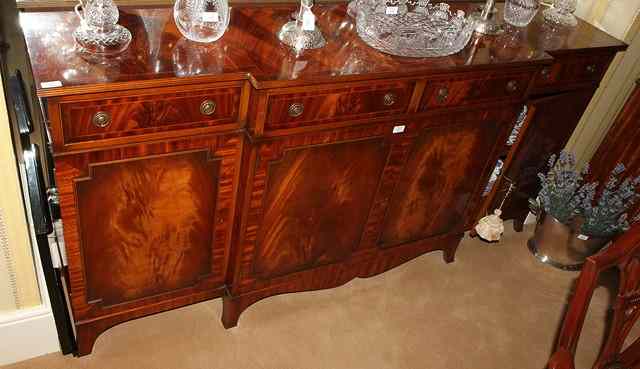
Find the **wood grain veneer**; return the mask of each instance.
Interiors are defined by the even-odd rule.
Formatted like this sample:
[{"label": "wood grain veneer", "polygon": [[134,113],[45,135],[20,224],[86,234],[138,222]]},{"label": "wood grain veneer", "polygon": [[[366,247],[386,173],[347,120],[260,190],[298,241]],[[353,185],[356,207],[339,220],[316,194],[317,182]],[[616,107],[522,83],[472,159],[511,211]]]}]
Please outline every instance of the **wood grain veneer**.
[{"label": "wood grain veneer", "polygon": [[[71,34],[79,22],[71,12],[28,12],[21,17],[39,95],[46,101],[69,258],[70,298],[76,325],[79,355],[89,354],[99,333],[120,322],[214,297],[224,297],[223,325],[235,327],[242,311],[258,300],[277,294],[334,287],[358,277],[374,276],[430,251],[442,250],[445,262],[452,262],[461,237],[501,194],[497,189],[484,199],[482,192],[498,157],[509,155],[507,172],[523,178],[570,134],[614,55],[626,45],[585,23],[559,32],[546,30],[541,15],[526,29],[512,30],[499,37],[474,36],[465,50],[446,58],[401,58],[377,52],[361,42],[343,3],[313,7],[328,42],[325,48],[296,55],[278,42],[275,33],[290,17],[295,5],[233,6],[229,29],[218,42],[202,46],[182,39],[173,22],[170,7],[122,8],[120,22],[132,31],[135,39],[123,56],[95,65],[76,54]],[[504,144],[524,103],[534,104],[526,132],[512,148]],[[97,112],[109,113],[111,122],[100,128],[90,122]],[[216,101],[216,112],[204,116],[199,109],[203,100]],[[474,10],[478,4],[456,3],[454,9]],[[62,87],[44,88],[41,82],[61,81]],[[523,211],[522,202],[512,203],[514,217]]]}]

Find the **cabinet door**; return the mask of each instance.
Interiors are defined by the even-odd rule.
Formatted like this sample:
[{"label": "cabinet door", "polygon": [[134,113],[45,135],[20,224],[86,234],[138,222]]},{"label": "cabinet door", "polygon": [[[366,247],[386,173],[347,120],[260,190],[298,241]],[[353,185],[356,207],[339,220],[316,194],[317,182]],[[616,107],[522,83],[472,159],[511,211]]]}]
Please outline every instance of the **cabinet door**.
[{"label": "cabinet door", "polygon": [[375,237],[392,184],[408,152],[410,138],[406,134],[392,135],[393,125],[385,122],[375,125],[296,135],[257,144],[251,151],[243,220],[240,242],[241,254],[238,258],[240,265],[233,286],[235,292],[259,289],[273,283],[285,282],[286,277],[297,272],[346,261],[375,243]]},{"label": "cabinet door", "polygon": [[[539,99],[532,102],[534,115],[524,135],[517,144],[511,163],[505,170],[505,175],[516,183],[516,189],[505,202],[503,209],[503,219],[516,219],[521,223],[529,212],[529,198],[535,198],[540,190],[537,174],[546,171],[549,157],[553,154],[557,154],[564,148],[580,120],[594,93],[593,88],[588,88]],[[499,191],[493,203],[493,207],[499,206],[506,191]]]},{"label": "cabinet door", "polygon": [[427,118],[422,122],[420,132],[414,143],[413,147],[388,207],[379,243],[380,247],[389,247],[425,239],[439,235],[464,232],[473,223],[483,186],[514,122],[516,110],[513,106],[500,110],[484,110],[438,116]]},{"label": "cabinet door", "polygon": [[132,310],[153,312],[163,309],[162,305],[174,307],[221,294],[228,262],[241,144],[239,136],[221,136],[141,145],[56,157],[57,173],[68,254],[72,304],[76,321]]}]

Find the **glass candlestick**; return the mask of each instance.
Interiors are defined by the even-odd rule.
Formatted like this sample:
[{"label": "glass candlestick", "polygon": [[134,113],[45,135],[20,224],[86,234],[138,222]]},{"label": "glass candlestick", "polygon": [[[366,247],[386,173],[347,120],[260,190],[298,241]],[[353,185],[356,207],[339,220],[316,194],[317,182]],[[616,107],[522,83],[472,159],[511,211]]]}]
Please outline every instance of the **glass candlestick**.
[{"label": "glass candlestick", "polygon": [[546,9],[543,13],[544,18],[548,21],[553,23],[558,24],[565,26],[574,27],[577,25],[577,20],[573,13],[575,12],[577,5],[577,0],[554,0],[553,7]]},{"label": "glass candlestick", "polygon": [[496,17],[495,4],[495,0],[487,0],[480,14],[475,17],[476,22],[476,26],[475,31],[482,34],[492,35],[496,35],[500,34],[504,32],[502,25],[497,22]]},{"label": "glass candlestick", "polygon": [[280,30],[277,35],[280,41],[298,51],[305,49],[314,49],[323,47],[326,43],[324,36],[315,23],[316,19],[312,11],[313,4],[313,0],[301,0],[300,8],[296,19],[286,23]]}]

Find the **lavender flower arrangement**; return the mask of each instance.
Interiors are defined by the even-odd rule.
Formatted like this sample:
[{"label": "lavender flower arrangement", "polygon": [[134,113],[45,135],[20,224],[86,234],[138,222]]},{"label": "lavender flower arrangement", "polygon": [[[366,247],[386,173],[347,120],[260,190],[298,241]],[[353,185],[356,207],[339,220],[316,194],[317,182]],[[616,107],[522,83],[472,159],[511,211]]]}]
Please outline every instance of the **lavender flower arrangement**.
[{"label": "lavender flower arrangement", "polygon": [[618,178],[625,170],[624,164],[618,164],[613,170],[600,195],[596,203],[595,199],[598,183],[591,183],[584,186],[578,194],[582,203],[581,207],[581,214],[584,219],[580,232],[586,235],[605,238],[627,230],[630,226],[626,211],[640,198],[640,195],[636,193],[636,189],[640,183],[640,176],[635,178],[627,178],[619,184]]},{"label": "lavender flower arrangement", "polygon": [[[640,184],[640,176],[633,178],[628,178],[620,182],[618,178],[625,170],[624,164],[618,164],[612,172],[602,191],[596,200],[599,186],[599,182],[584,183],[584,176],[589,172],[588,164],[582,172],[577,172],[575,157],[570,153],[563,151],[557,160],[555,154],[551,157],[548,164],[550,169],[547,175],[538,174],[542,188],[539,195],[540,202],[545,211],[564,224],[570,224],[575,217],[579,216],[583,220],[579,232],[588,236],[605,238],[627,230],[630,226],[627,211],[640,197],[636,190]],[[634,218],[632,222],[639,220]]]},{"label": "lavender flower arrangement", "polygon": [[587,169],[581,173],[577,172],[575,168],[576,164],[575,156],[569,152],[562,151],[557,159],[555,154],[551,156],[548,162],[549,171],[547,175],[540,173],[538,174],[542,188],[539,194],[540,203],[546,212],[564,224],[568,224],[574,216],[579,213],[579,207],[580,202],[575,201],[575,197],[584,180],[583,177]]}]

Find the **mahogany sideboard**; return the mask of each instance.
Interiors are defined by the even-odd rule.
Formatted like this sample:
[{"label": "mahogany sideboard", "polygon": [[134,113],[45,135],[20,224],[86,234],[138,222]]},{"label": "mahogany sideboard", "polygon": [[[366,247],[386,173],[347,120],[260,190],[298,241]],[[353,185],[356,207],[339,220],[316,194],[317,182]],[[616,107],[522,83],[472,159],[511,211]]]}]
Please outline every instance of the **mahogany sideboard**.
[{"label": "mahogany sideboard", "polygon": [[[76,53],[71,33],[79,23],[72,11],[22,13],[21,19],[39,97],[45,106],[53,147],[68,260],[67,281],[80,355],[89,354],[98,335],[116,324],[142,316],[209,299],[223,297],[223,326],[234,327],[242,311],[259,300],[277,294],[335,287],[356,278],[374,276],[425,253],[442,249],[446,262],[452,262],[459,241],[500,195],[500,186],[485,194],[485,188],[498,158],[505,160],[507,172],[523,172],[545,160],[545,152],[563,146],[616,53],[627,46],[584,22],[572,29],[552,29],[539,17],[526,29],[513,29],[498,37],[475,36],[464,50],[450,57],[419,59],[395,57],[378,52],[360,41],[343,3],[313,8],[328,42],[325,48],[297,55],[276,40],[275,33],[289,18],[295,5],[234,6],[228,31],[213,45],[197,45],[182,38],[173,21],[170,8],[121,8],[120,22],[135,35],[131,47],[118,58],[106,61],[86,60]],[[531,105],[515,145],[506,144],[523,105]],[[457,3],[453,7],[471,11],[477,5]]]}]

